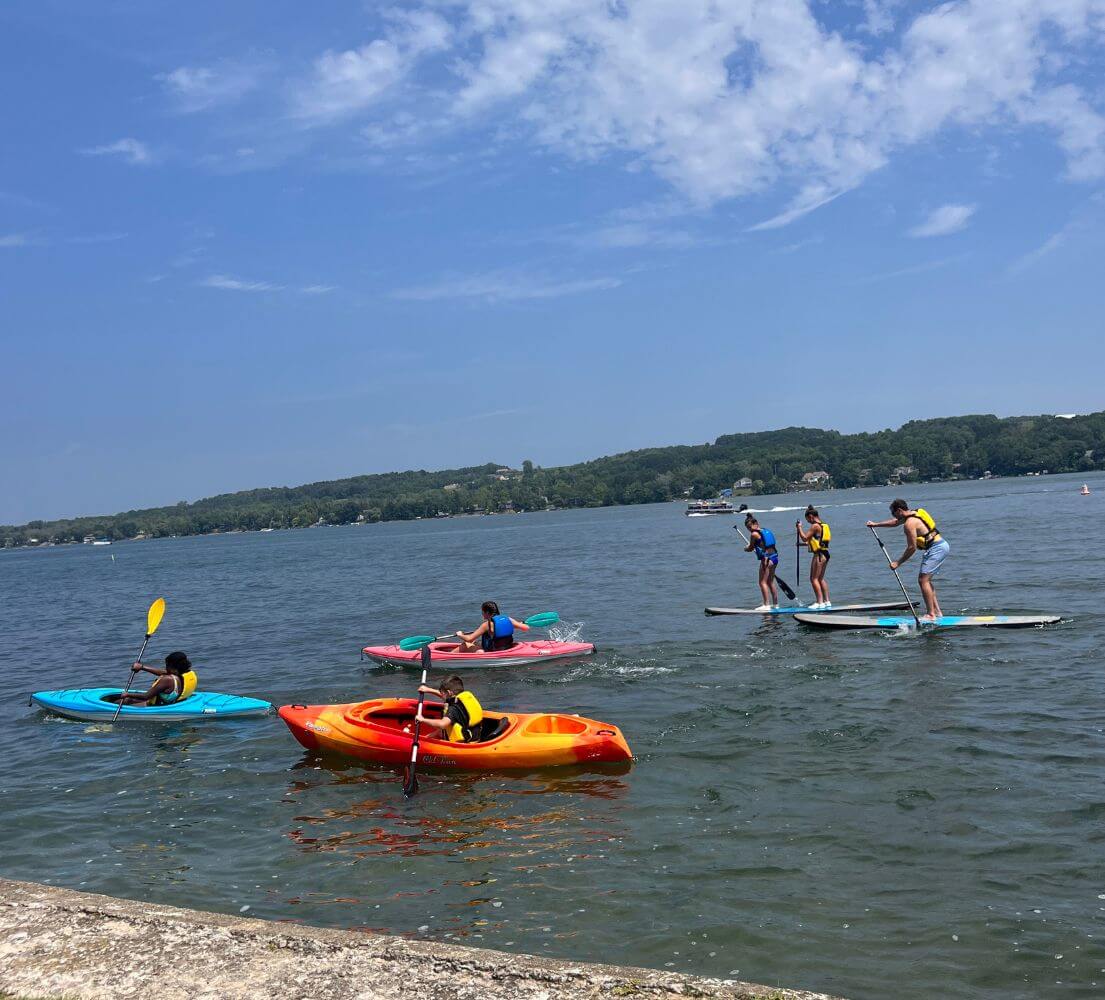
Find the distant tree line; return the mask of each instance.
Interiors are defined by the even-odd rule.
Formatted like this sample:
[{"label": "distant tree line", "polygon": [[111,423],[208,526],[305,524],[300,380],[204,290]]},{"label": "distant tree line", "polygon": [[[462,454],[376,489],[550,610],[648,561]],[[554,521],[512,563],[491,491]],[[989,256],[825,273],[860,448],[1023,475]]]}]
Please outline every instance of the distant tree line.
[{"label": "distant tree line", "polygon": [[794,487],[808,471],[826,471],[831,478],[823,486],[845,487],[882,484],[892,479],[903,482],[1042,472],[1071,472],[1105,468],[1105,411],[1068,419],[1046,416],[1002,418],[980,415],[909,422],[896,430],[854,434],[795,427],[774,431],[725,435],[710,444],[645,449],[563,467],[541,468],[526,460],[521,471],[490,465],[436,472],[416,471],[361,476],[294,487],[275,487],[222,495],[169,507],[0,527],[0,546],[76,542],[90,536],[119,540],[143,536],[156,537],[423,518],[462,514],[633,504],[712,496],[744,479],[751,479],[751,493],[781,493]]}]

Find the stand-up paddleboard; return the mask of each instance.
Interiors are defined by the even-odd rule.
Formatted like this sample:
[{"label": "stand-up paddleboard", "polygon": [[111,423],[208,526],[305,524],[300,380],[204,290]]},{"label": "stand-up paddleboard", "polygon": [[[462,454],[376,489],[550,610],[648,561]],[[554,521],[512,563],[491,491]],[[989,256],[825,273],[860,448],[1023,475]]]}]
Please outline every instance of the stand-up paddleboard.
[{"label": "stand-up paddleboard", "polygon": [[[965,627],[1026,628],[1058,623],[1062,617],[1057,615],[999,615],[944,616],[934,621],[921,621],[921,630]],[[813,614],[795,614],[795,620],[807,625],[832,629],[896,629],[901,627],[916,628],[917,623],[912,616],[889,616],[873,617],[828,614],[828,615]]]},{"label": "stand-up paddleboard", "polygon": [[838,614],[842,612],[872,612],[905,609],[909,607],[905,600],[893,602],[839,605],[826,609],[818,609],[800,605],[762,610],[737,608],[705,607],[705,615],[763,615],[770,616],[807,614],[811,615]]}]

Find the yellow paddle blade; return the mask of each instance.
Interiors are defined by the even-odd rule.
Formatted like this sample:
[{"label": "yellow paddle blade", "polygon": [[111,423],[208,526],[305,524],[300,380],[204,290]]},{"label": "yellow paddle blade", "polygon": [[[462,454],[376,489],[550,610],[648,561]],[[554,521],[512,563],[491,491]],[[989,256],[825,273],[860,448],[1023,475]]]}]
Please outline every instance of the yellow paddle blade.
[{"label": "yellow paddle blade", "polygon": [[152,636],[159,626],[166,610],[166,604],[164,598],[157,598],[151,605],[148,611],[147,622],[147,636]]}]

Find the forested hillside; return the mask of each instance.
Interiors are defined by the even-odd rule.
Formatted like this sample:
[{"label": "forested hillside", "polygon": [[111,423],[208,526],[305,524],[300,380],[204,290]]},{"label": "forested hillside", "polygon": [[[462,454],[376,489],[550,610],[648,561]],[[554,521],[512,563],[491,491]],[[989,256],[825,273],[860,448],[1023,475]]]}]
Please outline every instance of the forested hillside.
[{"label": "forested hillside", "polygon": [[489,465],[436,472],[414,471],[362,476],[295,487],[274,487],[222,495],[174,506],[0,528],[1,546],[74,542],[91,535],[119,540],[143,535],[159,536],[409,519],[478,512],[525,511],[558,507],[648,503],[692,496],[707,497],[746,478],[752,493],[779,493],[791,488],[806,472],[825,471],[831,478],[825,485],[840,487],[883,483],[892,477],[908,481],[1043,472],[1066,472],[1105,468],[1105,412],[1067,418],[1045,416],[998,418],[989,414],[909,422],[896,430],[846,435],[831,431],[795,427],[765,432],[724,435],[711,444],[644,449],[563,467],[541,468],[527,460],[520,471]]}]

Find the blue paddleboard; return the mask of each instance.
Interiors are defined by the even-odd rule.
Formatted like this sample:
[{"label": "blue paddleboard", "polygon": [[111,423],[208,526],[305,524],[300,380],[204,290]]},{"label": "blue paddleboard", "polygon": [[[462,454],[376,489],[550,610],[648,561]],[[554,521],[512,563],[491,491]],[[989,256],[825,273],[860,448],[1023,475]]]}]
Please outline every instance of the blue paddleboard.
[{"label": "blue paddleboard", "polygon": [[[1058,623],[1062,618],[1057,615],[972,615],[944,616],[934,621],[921,621],[922,630],[967,627],[1023,628]],[[916,628],[917,623],[912,616],[888,616],[872,617],[843,615],[797,614],[795,620],[810,626],[834,629],[877,629]]]},{"label": "blue paddleboard", "polygon": [[[142,706],[124,705],[119,712],[119,719],[150,721],[158,722],[239,718],[265,715],[272,709],[271,703],[263,700],[213,692],[200,691],[181,701],[163,706]],[[105,701],[105,696],[117,696],[123,689],[115,688],[69,689],[37,692],[31,695],[32,702],[40,708],[70,718],[91,721],[111,721],[118,707],[114,701]]]}]

